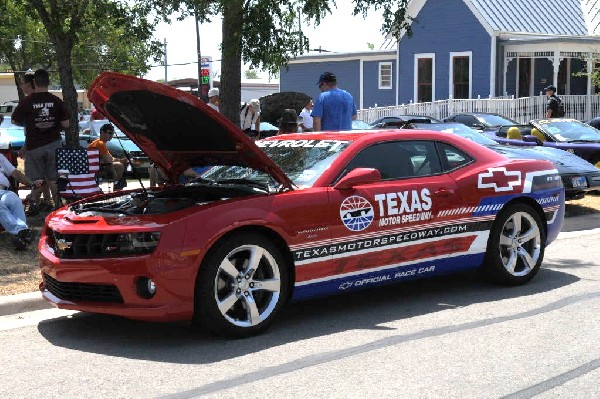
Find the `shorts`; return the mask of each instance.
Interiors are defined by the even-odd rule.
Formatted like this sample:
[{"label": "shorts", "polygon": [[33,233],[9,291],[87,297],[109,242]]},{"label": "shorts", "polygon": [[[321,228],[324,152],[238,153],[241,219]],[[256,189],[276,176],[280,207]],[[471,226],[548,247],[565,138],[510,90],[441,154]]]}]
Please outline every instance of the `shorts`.
[{"label": "shorts", "polygon": [[58,176],[55,152],[56,154],[56,149],[63,147],[62,140],[58,140],[32,150],[26,150],[25,155],[25,167],[26,175],[32,180],[48,180],[53,181],[57,180]]},{"label": "shorts", "polygon": [[114,167],[112,163],[110,164],[101,164],[97,176],[104,179],[112,179],[112,180],[116,179],[116,172]]}]

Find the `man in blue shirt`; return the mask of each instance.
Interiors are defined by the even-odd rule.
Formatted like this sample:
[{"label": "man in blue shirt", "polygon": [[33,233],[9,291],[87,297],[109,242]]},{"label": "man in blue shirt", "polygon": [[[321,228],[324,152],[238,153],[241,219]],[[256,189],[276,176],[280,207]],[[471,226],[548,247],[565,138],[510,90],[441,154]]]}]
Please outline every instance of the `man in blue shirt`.
[{"label": "man in blue shirt", "polygon": [[357,111],[352,95],[346,91],[337,88],[337,80],[335,75],[330,72],[325,72],[320,76],[318,84],[321,93],[315,103],[312,112],[314,131],[327,131],[352,130],[352,120],[356,119]]}]

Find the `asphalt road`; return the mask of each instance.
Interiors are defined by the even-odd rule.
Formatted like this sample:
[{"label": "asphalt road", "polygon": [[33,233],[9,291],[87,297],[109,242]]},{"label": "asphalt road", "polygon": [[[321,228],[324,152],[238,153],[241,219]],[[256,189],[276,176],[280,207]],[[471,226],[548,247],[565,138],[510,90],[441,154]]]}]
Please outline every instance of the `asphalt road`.
[{"label": "asphalt road", "polygon": [[600,398],[600,260],[599,234],[573,235],[552,244],[547,250],[543,269],[529,285],[513,288],[489,286],[464,275],[376,288],[366,291],[292,305],[279,321],[264,335],[249,339],[229,341],[208,336],[185,324],[150,324],[103,316],[47,310],[0,318],[0,398],[134,398],[138,397],[291,398],[558,398]]}]

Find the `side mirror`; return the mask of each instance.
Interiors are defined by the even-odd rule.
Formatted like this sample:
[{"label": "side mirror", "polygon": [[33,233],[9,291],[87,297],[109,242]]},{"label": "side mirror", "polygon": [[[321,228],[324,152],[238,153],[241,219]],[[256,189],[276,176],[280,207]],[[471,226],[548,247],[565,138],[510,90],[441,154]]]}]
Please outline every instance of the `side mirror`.
[{"label": "side mirror", "polygon": [[351,171],[344,176],[334,185],[334,189],[339,190],[345,190],[350,189],[358,185],[362,185],[366,184],[375,183],[381,181],[381,173],[377,169],[367,168],[356,168]]},{"label": "side mirror", "polygon": [[532,135],[524,135],[523,137],[523,141],[525,142],[534,143],[537,145],[543,145],[543,143],[536,137]]}]

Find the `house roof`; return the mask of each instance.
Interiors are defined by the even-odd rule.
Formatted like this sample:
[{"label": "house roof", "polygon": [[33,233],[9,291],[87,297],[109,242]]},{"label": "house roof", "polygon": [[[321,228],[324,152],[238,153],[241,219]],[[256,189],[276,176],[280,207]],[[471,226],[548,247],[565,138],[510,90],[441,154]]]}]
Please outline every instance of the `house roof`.
[{"label": "house roof", "polygon": [[493,31],[512,33],[522,33],[551,35],[600,36],[600,0],[506,0],[502,1],[494,0],[463,0],[472,6],[490,26]]}]

